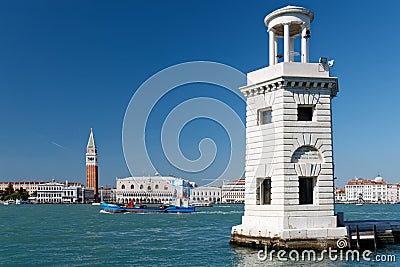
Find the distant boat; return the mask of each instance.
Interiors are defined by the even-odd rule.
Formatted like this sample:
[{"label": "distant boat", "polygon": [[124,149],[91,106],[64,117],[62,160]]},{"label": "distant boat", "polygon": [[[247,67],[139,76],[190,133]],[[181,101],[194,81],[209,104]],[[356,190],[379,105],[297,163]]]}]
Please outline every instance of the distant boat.
[{"label": "distant boat", "polygon": [[16,204],[16,201],[14,200],[8,200],[4,202],[4,205]]},{"label": "distant boat", "polygon": [[151,207],[144,205],[140,205],[139,207],[131,206],[130,207],[126,206],[121,206],[117,204],[111,204],[104,202],[102,204],[102,210],[109,213],[191,213],[195,212],[195,207],[191,206],[167,206],[163,205],[156,207]]},{"label": "distant boat", "polygon": [[363,194],[359,194],[358,200],[356,204],[358,206],[363,206],[364,202],[362,195]]},{"label": "distant boat", "polygon": [[22,200],[18,199],[14,200],[11,199],[3,202],[0,202],[0,204],[5,205],[15,204],[16,205],[26,204],[26,202]]},{"label": "distant boat", "polygon": [[96,206],[100,206],[102,204],[98,202],[95,202],[90,205]]}]

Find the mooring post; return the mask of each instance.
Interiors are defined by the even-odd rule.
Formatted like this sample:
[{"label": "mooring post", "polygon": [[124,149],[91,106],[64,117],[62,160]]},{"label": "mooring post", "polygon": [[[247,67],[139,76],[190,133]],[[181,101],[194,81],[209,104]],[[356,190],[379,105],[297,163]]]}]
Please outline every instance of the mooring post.
[{"label": "mooring post", "polygon": [[357,249],[360,250],[360,242],[359,227],[357,223],[356,227],[356,231],[357,245]]},{"label": "mooring post", "polygon": [[351,249],[352,247],[352,240],[351,229],[351,225],[349,224],[347,228],[348,236],[349,240],[348,244],[348,248]]},{"label": "mooring post", "polygon": [[374,223],[373,228],[374,242],[374,247],[376,253],[377,250],[377,237],[376,230],[376,226]]}]

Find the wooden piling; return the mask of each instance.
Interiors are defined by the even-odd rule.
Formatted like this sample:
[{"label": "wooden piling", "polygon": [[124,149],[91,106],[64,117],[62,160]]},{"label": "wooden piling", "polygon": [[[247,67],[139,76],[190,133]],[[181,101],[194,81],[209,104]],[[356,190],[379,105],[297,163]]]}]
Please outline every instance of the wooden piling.
[{"label": "wooden piling", "polygon": [[376,253],[377,250],[377,237],[376,228],[376,224],[374,224],[373,227],[373,232],[374,238],[373,243],[374,241],[374,247]]},{"label": "wooden piling", "polygon": [[360,250],[361,248],[360,241],[359,226],[357,223],[356,228],[356,233],[357,245],[357,249]]},{"label": "wooden piling", "polygon": [[351,225],[349,225],[347,226],[348,240],[349,240],[348,243],[348,248],[351,249],[352,247],[352,238],[351,229]]},{"label": "wooden piling", "polygon": [[348,230],[349,240],[349,248],[355,248],[359,249],[364,246],[368,246],[370,250],[377,250],[381,244],[392,244],[400,242],[400,220],[361,220],[359,221],[346,221],[345,224]]}]

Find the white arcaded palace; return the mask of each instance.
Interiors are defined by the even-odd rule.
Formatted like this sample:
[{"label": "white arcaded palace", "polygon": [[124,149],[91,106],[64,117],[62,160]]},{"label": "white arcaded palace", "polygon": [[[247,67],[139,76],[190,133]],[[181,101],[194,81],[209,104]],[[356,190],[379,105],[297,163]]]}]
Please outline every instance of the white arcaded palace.
[{"label": "white arcaded palace", "polygon": [[190,188],[191,186],[188,180],[180,178],[165,176],[167,177],[160,176],[157,174],[154,176],[132,177],[122,178],[117,178],[116,181],[115,198],[118,203],[127,203],[132,200],[138,203],[161,203],[171,201],[177,198],[188,198],[190,193]]},{"label": "white arcaded palace", "polygon": [[[247,100],[246,131],[246,168],[245,191],[245,209],[242,224],[232,227],[231,243],[254,245],[265,245],[292,248],[306,248],[323,249],[330,247],[335,248],[339,239],[346,238],[346,228],[337,226],[337,218],[334,213],[334,176],[332,148],[332,139],[331,102],[338,92],[338,79],[330,76],[330,65],[325,58],[321,58],[318,64],[309,62],[309,43],[311,32],[309,27],[315,16],[311,11],[301,7],[288,6],[273,12],[266,16],[264,21],[269,33],[269,66],[247,74],[247,85],[240,88]],[[299,44],[300,56],[296,57],[296,44]],[[283,56],[278,52],[283,50]]]}]

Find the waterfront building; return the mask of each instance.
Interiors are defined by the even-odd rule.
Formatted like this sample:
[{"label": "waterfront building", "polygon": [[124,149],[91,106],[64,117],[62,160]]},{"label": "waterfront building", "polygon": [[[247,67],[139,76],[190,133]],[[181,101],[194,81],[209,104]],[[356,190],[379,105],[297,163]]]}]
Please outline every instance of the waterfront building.
[{"label": "waterfront building", "polygon": [[98,160],[97,149],[95,145],[93,133],[92,128],[90,130],[90,134],[87,146],[86,155],[86,187],[88,188],[92,188],[94,191],[95,198],[97,197],[98,193]]},{"label": "waterfront building", "polygon": [[400,183],[398,184],[397,185],[397,190],[398,188],[397,193],[398,191],[397,196],[397,203],[400,203]]},{"label": "waterfront building", "polygon": [[4,191],[9,185],[10,183],[13,187],[15,191],[16,190],[22,188],[28,192],[30,196],[36,193],[38,188],[38,185],[46,183],[47,182],[37,182],[29,181],[31,182],[24,181],[20,181],[22,182],[0,182],[0,191]]},{"label": "waterfront building", "polygon": [[67,181],[65,182],[57,182],[53,179],[51,182],[43,183],[39,184],[37,190],[36,203],[70,203],[93,202],[94,198],[94,193],[93,189],[85,189],[82,184],[73,182],[73,183]]},{"label": "waterfront building", "polygon": [[222,196],[222,200],[221,198],[222,203],[244,203],[245,201],[245,180],[246,179],[242,178],[237,180],[226,182],[223,183],[221,190]]},{"label": "waterfront building", "polygon": [[345,203],[347,200],[346,193],[344,188],[336,188],[336,186],[334,191],[335,197],[335,202],[338,203]]},{"label": "waterfront building", "polygon": [[[338,91],[338,78],[330,76],[330,63],[324,58],[320,58],[319,63],[309,63],[309,52],[310,24],[314,17],[313,12],[301,7],[287,6],[268,14],[264,21],[269,31],[269,66],[247,74],[247,85],[239,89],[247,99],[246,126],[246,155],[245,208],[242,224],[232,227],[231,244],[252,244],[276,246],[289,248],[318,249],[335,248],[339,239],[346,238],[347,232],[345,227],[337,227],[337,217],[334,213],[332,130],[331,100],[335,97]],[[301,45],[300,62],[295,62],[295,49],[296,38]]]},{"label": "waterfront building", "polygon": [[92,203],[96,201],[98,199],[95,196],[93,188],[88,188],[82,187],[82,199],[81,203]]},{"label": "waterfront building", "polygon": [[349,203],[361,202],[370,203],[384,203],[388,202],[388,184],[384,181],[382,177],[378,175],[374,180],[368,180],[361,178],[356,178],[352,180],[348,181],[348,182],[345,186],[346,196]]},{"label": "waterfront building", "polygon": [[388,198],[387,202],[393,204],[397,203],[398,201],[398,185],[396,184],[388,184],[387,187],[387,194]]},{"label": "waterfront building", "polygon": [[114,203],[116,202],[116,189],[114,188],[105,188],[101,187],[100,189],[99,187],[99,199],[101,202]]},{"label": "waterfront building", "polygon": [[128,203],[131,199],[138,203],[161,203],[171,201],[177,198],[189,198],[190,190],[191,186],[189,181],[180,178],[172,177],[164,177],[156,175],[149,177],[138,177],[116,178],[116,201],[119,203]]},{"label": "waterfront building", "polygon": [[222,194],[221,187],[209,186],[201,186],[199,187],[191,188],[190,191],[190,198],[191,202],[201,202],[216,203],[220,203],[221,201],[221,196]]},{"label": "waterfront building", "polygon": [[400,199],[399,198],[399,192],[400,184],[389,184],[379,175],[372,180],[365,179],[361,178],[355,178],[347,182],[344,189],[340,188],[335,188],[335,197],[337,202],[358,203],[356,202],[371,203],[398,203]]}]

